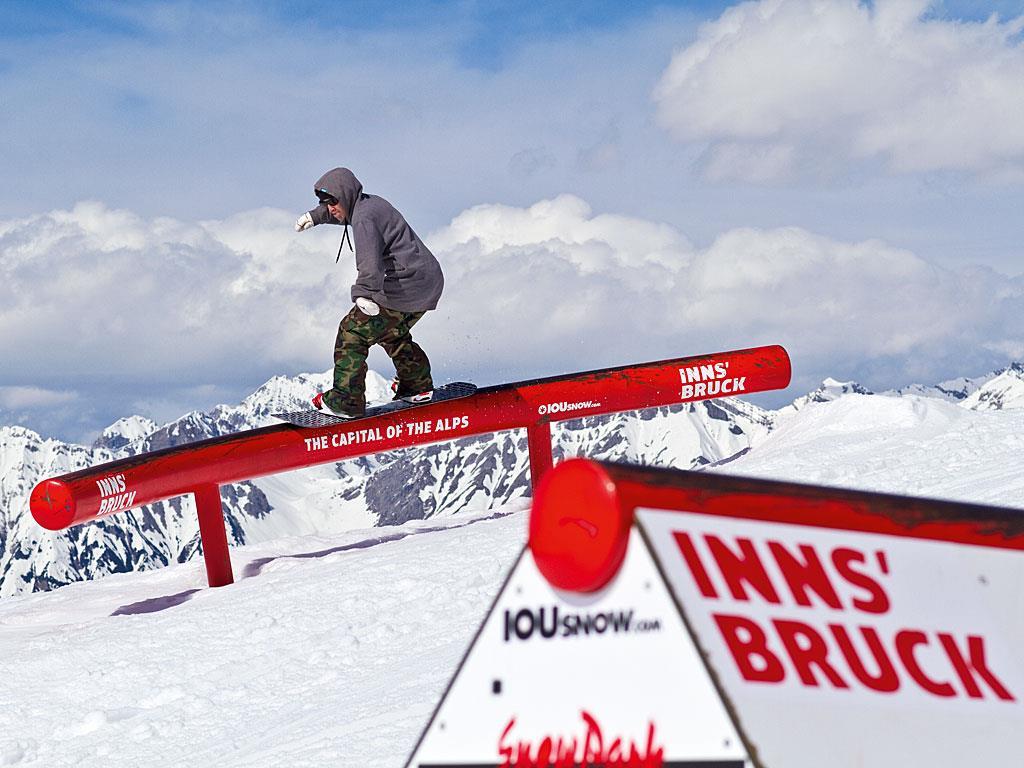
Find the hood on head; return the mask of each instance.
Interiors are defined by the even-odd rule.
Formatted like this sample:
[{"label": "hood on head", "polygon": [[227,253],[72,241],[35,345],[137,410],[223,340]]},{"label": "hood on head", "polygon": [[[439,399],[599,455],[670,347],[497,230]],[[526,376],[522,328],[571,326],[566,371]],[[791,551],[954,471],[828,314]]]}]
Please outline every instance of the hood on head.
[{"label": "hood on head", "polygon": [[315,183],[314,192],[324,190],[339,201],[351,217],[352,211],[355,204],[362,192],[362,184],[349,169],[340,167],[327,172]]}]

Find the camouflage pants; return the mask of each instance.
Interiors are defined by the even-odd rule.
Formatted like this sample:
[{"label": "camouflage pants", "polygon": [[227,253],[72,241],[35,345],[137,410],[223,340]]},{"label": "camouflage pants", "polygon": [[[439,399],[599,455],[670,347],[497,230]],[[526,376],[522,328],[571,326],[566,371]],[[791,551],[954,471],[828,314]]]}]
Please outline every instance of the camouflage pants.
[{"label": "camouflage pants", "polygon": [[423,312],[407,313],[381,307],[378,316],[368,316],[355,306],[340,322],[334,350],[334,387],[324,394],[324,400],[333,409],[361,413],[365,408],[365,379],[367,372],[366,360],[371,346],[380,343],[394,363],[399,381],[399,395],[419,393],[433,388],[429,361],[423,350],[412,339],[410,329],[423,316]]}]

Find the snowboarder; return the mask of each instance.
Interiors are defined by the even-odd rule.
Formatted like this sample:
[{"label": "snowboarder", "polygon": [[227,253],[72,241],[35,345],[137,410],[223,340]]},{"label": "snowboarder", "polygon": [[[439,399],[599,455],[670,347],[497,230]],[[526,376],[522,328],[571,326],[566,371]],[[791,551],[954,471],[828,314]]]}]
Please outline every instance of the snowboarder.
[{"label": "snowboarder", "polygon": [[313,187],[320,204],[297,219],[295,229],[300,232],[318,224],[340,224],[345,226],[338,258],[351,226],[354,234],[348,241],[350,250],[354,238],[357,278],[351,289],[351,297],[355,305],[341,321],[335,343],[333,388],[313,396],[313,406],[318,410],[346,418],[358,418],[365,413],[365,393],[366,359],[371,346],[380,343],[394,363],[397,375],[392,385],[396,399],[418,402],[429,401],[433,388],[429,359],[420,346],[413,341],[410,330],[428,310],[435,309],[443,289],[443,275],[438,261],[412,229],[399,211],[381,197],[364,193],[362,185],[348,168],[336,168],[324,174]]}]

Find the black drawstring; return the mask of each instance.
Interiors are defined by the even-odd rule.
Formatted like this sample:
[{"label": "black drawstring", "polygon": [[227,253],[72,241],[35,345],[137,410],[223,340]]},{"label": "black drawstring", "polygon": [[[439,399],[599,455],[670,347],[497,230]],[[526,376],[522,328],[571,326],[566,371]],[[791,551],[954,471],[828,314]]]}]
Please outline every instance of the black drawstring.
[{"label": "black drawstring", "polygon": [[354,254],[354,249],[349,231],[349,225],[347,221],[343,224],[344,228],[343,236],[339,245],[338,253],[336,259],[336,265],[340,260],[340,256],[347,238],[350,249]]}]

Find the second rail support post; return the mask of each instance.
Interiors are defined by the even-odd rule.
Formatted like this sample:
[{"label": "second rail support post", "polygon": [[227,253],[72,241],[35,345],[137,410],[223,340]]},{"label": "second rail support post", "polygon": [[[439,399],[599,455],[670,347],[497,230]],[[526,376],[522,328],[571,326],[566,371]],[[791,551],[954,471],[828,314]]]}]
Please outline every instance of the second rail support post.
[{"label": "second rail support post", "polygon": [[233,574],[231,565],[221,501],[218,484],[210,484],[197,487],[194,494],[209,585],[213,587],[225,586],[233,583]]},{"label": "second rail support post", "polygon": [[532,489],[536,489],[544,473],[551,469],[553,464],[550,423],[546,422],[526,427],[527,435]]}]

